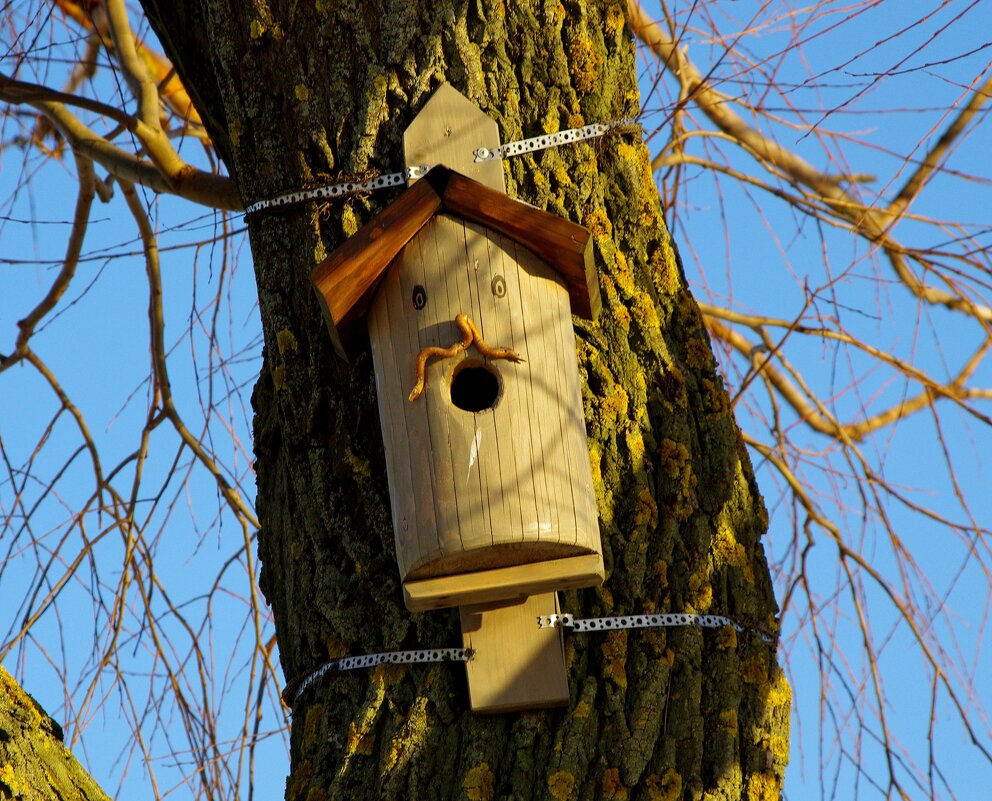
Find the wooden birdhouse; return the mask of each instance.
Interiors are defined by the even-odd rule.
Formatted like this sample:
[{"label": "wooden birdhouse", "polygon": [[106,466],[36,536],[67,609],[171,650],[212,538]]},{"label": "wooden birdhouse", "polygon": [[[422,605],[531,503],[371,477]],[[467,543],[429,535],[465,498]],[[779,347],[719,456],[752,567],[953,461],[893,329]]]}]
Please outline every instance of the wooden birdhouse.
[{"label": "wooden birdhouse", "polygon": [[[369,339],[373,356],[398,563],[407,607],[413,612],[460,605],[465,641],[480,652],[477,682],[469,669],[473,708],[493,711],[566,702],[567,694],[558,632],[536,629],[536,616],[556,611],[554,591],[600,584],[604,574],[597,514],[585,435],[571,314],[595,317],[600,301],[588,230],[505,195],[501,161],[474,162],[473,150],[499,147],[496,124],[447,84],[435,94],[404,135],[407,165],[445,164],[430,171],[316,268],[312,277],[337,348],[347,359]],[[479,643],[486,642],[491,656],[531,641],[534,654],[484,662]]]}]

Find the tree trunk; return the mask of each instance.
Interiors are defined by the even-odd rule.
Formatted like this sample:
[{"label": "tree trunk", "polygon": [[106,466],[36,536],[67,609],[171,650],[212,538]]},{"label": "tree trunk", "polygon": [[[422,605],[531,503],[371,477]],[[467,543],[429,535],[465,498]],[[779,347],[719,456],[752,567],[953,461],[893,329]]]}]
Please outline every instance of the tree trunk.
[{"label": "tree trunk", "polygon": [[0,665],[0,799],[75,799],[79,801],[109,801],[108,797],[77,761],[63,744],[61,727],[18,685],[4,668]]},{"label": "tree trunk", "polygon": [[[777,799],[788,751],[789,692],[771,645],[756,636],[678,627],[566,637],[571,703],[566,710],[478,717],[469,711],[461,666],[387,667],[339,675],[302,695],[294,709],[288,801],[334,798]],[[402,168],[402,132],[441,82],[448,81],[497,121],[504,141],[638,114],[634,49],[621,2],[470,2],[463,0],[290,3],[144,0],[144,5],[247,202],[330,180],[354,179]],[[577,354],[608,577],[602,590],[564,593],[563,607],[583,617],[673,610],[727,614],[746,626],[773,630],[776,607],[760,539],[768,522],[704,327],[663,219],[646,149],[635,132],[510,159],[505,168],[509,193],[593,230],[604,306],[599,322],[576,321]],[[396,195],[383,193],[254,217],[249,224],[265,341],[264,364],[254,396],[262,587],[274,611],[284,672],[290,677],[341,654],[459,645],[457,612],[410,614],[403,606],[395,556],[370,354],[348,366],[336,359],[310,285],[310,270]]]}]

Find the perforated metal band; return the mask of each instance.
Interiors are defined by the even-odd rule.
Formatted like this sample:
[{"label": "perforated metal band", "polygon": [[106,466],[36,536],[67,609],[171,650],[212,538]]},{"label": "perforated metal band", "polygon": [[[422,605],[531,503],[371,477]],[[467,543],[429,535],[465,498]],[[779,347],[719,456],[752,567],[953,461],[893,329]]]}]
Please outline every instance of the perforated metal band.
[{"label": "perforated metal band", "polygon": [[551,134],[547,134],[507,143],[497,148],[481,148],[474,150],[475,162],[479,163],[545,149],[563,144],[599,137],[618,127],[628,126],[636,124],[635,118],[626,118],[608,123],[596,123]]},{"label": "perforated metal band", "polygon": [[[312,189],[286,192],[271,198],[257,201],[248,205],[245,210],[246,217],[264,210],[269,210],[307,201],[342,197],[362,192],[369,192],[402,185],[408,181],[420,178],[436,165],[417,165],[398,172],[380,175],[363,182],[351,181],[326,185]],[[485,162],[602,136],[615,128],[636,125],[635,118],[626,118],[608,123],[596,123],[585,126],[507,143],[497,148],[478,148],[473,151],[476,162]]]},{"label": "perforated metal band", "polygon": [[540,628],[567,628],[576,633],[622,629],[689,626],[708,628],[720,628],[730,625],[737,633],[744,633],[752,630],[767,642],[773,642],[772,637],[755,629],[747,629],[729,618],[721,615],[684,613],[669,613],[578,619],[569,613],[538,616],[538,624]]},{"label": "perforated metal band", "polygon": [[[537,617],[539,628],[565,628],[578,633],[637,628],[690,626],[715,629],[729,626],[739,633],[753,632],[765,642],[774,643],[774,638],[765,632],[752,628],[746,628],[726,616],[709,614],[668,613],[577,619],[570,613],[557,613]],[[477,653],[474,649],[445,648],[435,649],[396,651],[346,657],[332,660],[290,682],[282,695],[288,705],[293,706],[302,694],[330,673],[373,667],[382,664],[413,664],[472,661]]]},{"label": "perforated metal band", "polygon": [[245,214],[249,215],[265,209],[277,208],[305,201],[340,197],[361,192],[369,192],[391,187],[404,185],[407,181],[422,177],[435,165],[420,165],[407,168],[400,172],[390,173],[377,176],[365,182],[346,182],[326,185],[309,190],[301,190],[284,193],[275,197],[250,204],[245,208]]},{"label": "perforated metal band", "polygon": [[291,707],[304,692],[330,673],[374,667],[383,664],[416,664],[450,662],[469,662],[475,657],[475,650],[462,648],[432,649],[396,651],[344,657],[331,660],[312,671],[302,675],[290,682],[283,694],[285,700]]}]

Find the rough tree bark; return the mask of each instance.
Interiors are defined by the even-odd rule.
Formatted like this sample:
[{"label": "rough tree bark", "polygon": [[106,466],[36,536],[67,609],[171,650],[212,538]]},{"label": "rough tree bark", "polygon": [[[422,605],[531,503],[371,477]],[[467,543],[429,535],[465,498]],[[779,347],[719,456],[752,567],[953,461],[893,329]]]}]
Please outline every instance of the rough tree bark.
[{"label": "rough tree bark", "polygon": [[48,716],[32,697],[23,691],[4,668],[0,666],[0,799],[77,799],[81,801],[109,801],[108,797],[63,744],[63,733],[58,723]]},{"label": "rough tree bark", "polygon": [[[470,714],[460,666],[388,668],[342,676],[303,696],[293,711],[292,770],[286,786],[289,801],[335,798],[777,799],[787,756],[789,692],[772,647],[756,637],[686,628],[576,636],[566,639],[572,701],[567,710],[483,717]],[[155,28],[197,105],[246,202],[322,181],[392,171],[402,167],[401,133],[440,83],[447,80],[498,121],[504,141],[639,113],[633,45],[620,0],[505,2],[454,0],[252,2],[142,0]],[[603,590],[565,594],[564,607],[584,616],[657,611],[712,611],[773,631],[776,608],[762,546],[766,516],[705,331],[662,216],[646,150],[635,133],[512,159],[506,164],[509,193],[588,227],[595,233],[605,311],[597,324],[577,322],[577,351],[608,576]],[[313,266],[393,197],[382,194],[253,218],[250,231],[265,339],[264,365],[254,396],[262,586],[274,612],[284,672],[289,677],[345,653],[459,644],[456,612],[411,615],[403,607],[394,554],[380,432],[368,354],[349,368],[335,358],[308,280]]]}]

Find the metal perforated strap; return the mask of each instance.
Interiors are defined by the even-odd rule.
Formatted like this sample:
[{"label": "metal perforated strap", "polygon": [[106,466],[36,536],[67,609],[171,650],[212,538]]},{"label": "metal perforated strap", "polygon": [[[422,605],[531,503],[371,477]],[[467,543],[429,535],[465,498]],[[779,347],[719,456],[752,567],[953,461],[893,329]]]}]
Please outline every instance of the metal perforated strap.
[{"label": "metal perforated strap", "polygon": [[690,626],[708,628],[719,628],[730,626],[740,634],[752,630],[768,643],[773,641],[769,635],[755,629],[747,629],[729,618],[721,615],[684,613],[668,613],[577,619],[569,613],[538,616],[538,625],[542,628],[566,628],[577,633],[622,629]]},{"label": "metal perforated strap", "polygon": [[496,148],[479,148],[474,151],[475,162],[485,162],[497,159],[515,156],[560,145],[599,137],[618,127],[630,126],[637,123],[632,117],[605,123],[596,123],[578,128],[568,129],[551,134],[547,134],[507,143]]},{"label": "metal perforated strap", "polygon": [[[739,633],[753,632],[767,643],[774,643],[774,638],[762,631],[742,626],[726,616],[709,614],[668,613],[577,619],[570,613],[556,613],[537,617],[539,628],[564,628],[576,633],[638,628],[690,626],[715,629],[729,626]],[[472,661],[476,653],[474,648],[442,648],[385,652],[344,657],[328,661],[319,667],[292,680],[283,691],[283,698],[291,708],[303,693],[331,673],[374,667],[383,664],[413,664]]]},{"label": "metal perforated strap", "polygon": [[434,165],[419,165],[407,168],[402,171],[380,175],[363,182],[345,182],[326,185],[312,189],[287,192],[269,199],[258,201],[247,206],[245,210],[246,216],[265,209],[276,208],[306,201],[333,198],[364,192],[369,192],[385,188],[404,185],[407,181],[423,177]]},{"label": "metal perforated strap", "polygon": [[[436,165],[418,165],[396,172],[380,175],[363,182],[351,181],[325,185],[313,189],[290,191],[271,198],[253,202],[245,208],[245,217],[264,210],[269,210],[312,200],[330,199],[402,185],[408,181],[420,178]],[[637,125],[633,117],[606,123],[596,123],[581,127],[511,142],[496,148],[478,148],[473,151],[476,162],[485,162],[602,136],[616,128]]]},{"label": "metal perforated strap", "polygon": [[328,661],[314,670],[300,676],[289,683],[283,693],[284,700],[292,707],[302,694],[330,673],[374,667],[383,664],[397,664],[401,665],[448,662],[469,662],[475,657],[475,650],[468,648],[444,648],[434,649],[395,651],[345,657]]}]

